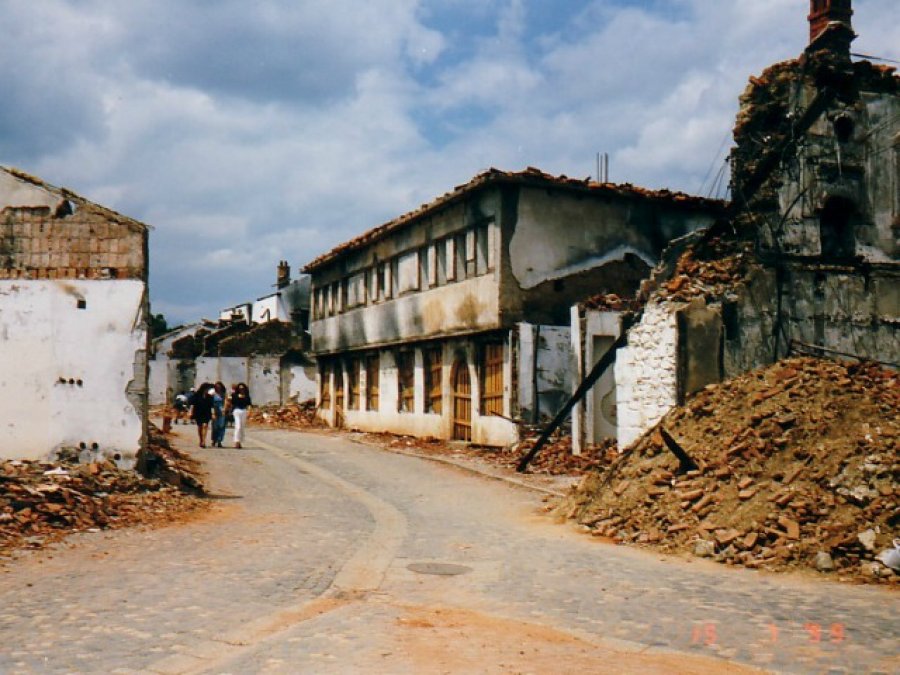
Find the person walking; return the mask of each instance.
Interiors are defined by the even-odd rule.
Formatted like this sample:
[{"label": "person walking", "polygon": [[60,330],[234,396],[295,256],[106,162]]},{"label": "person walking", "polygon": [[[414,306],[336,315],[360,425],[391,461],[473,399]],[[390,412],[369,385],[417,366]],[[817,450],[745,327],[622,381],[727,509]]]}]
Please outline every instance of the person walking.
[{"label": "person walking", "polygon": [[206,436],[213,413],[213,399],[214,389],[210,383],[205,382],[196,389],[192,398],[191,417],[197,426],[199,442],[199,447],[206,447]]},{"label": "person walking", "polygon": [[231,406],[234,417],[234,447],[238,449],[242,448],[242,442],[244,438],[244,432],[246,425],[248,411],[252,403],[248,387],[245,383],[239,383],[235,388],[231,398]]},{"label": "person walking", "polygon": [[212,436],[212,446],[222,448],[226,429],[226,423],[225,404],[227,397],[227,391],[224,384],[219,381],[214,384],[213,405]]}]

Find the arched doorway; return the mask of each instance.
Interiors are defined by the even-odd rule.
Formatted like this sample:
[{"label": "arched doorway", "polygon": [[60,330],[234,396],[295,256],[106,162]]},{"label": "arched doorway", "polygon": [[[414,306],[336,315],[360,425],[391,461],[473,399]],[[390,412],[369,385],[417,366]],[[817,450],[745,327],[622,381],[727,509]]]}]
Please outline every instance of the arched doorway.
[{"label": "arched doorway", "polygon": [[453,391],[453,427],[452,438],[456,440],[471,441],[472,435],[472,416],[471,383],[468,364],[464,358],[458,358],[454,365],[451,379]]}]

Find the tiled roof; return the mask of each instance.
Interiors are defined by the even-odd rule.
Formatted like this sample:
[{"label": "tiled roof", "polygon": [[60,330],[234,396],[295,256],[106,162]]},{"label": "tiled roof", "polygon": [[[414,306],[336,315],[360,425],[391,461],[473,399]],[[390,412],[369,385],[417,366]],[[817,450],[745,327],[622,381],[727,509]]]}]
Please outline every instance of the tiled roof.
[{"label": "tiled roof", "polygon": [[308,274],[347,254],[379,240],[414,221],[454,202],[477,189],[492,184],[514,184],[561,188],[620,197],[635,197],[655,201],[716,209],[724,207],[724,202],[666,190],[651,190],[628,184],[600,183],[587,179],[573,179],[564,175],[554,176],[532,167],[519,172],[508,172],[493,168],[476,175],[473,179],[430,202],[341,244],[307,264],[302,270]]}]

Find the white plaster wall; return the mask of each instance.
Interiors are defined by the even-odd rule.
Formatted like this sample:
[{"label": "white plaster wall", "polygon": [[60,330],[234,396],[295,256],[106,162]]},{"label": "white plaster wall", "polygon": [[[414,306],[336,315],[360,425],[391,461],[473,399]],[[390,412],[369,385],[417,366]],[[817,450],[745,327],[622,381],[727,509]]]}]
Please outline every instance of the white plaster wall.
[{"label": "white plaster wall", "polygon": [[219,358],[215,357],[199,357],[195,360],[196,370],[194,388],[205,382],[214,383],[219,380]]},{"label": "white plaster wall", "polygon": [[[51,280],[43,281],[0,281],[0,457],[41,458],[59,447],[97,444],[102,452],[131,458],[141,446],[142,416],[126,395],[126,387],[135,377],[135,360],[138,352],[146,348],[146,332],[140,320],[145,284],[138,280]],[[78,298],[86,301],[85,309],[77,309]],[[69,379],[82,380],[82,386],[68,384]]]},{"label": "white plaster wall", "polygon": [[675,307],[663,304],[653,303],[647,305],[641,321],[628,332],[628,346],[619,350],[614,368],[618,415],[618,447],[623,450],[659,421],[662,416],[677,404],[677,351],[678,339]]},{"label": "white plaster wall", "polygon": [[253,303],[251,313],[252,323],[262,323],[279,319],[279,296],[276,294],[258,300]]},{"label": "white plaster wall", "polygon": [[312,399],[316,399],[317,394],[316,373],[317,370],[315,366],[307,366],[295,365],[290,367],[289,372],[290,381],[288,389],[290,398],[299,402],[303,402]]},{"label": "white plaster wall", "polygon": [[247,382],[254,405],[281,404],[281,387],[280,356],[254,356],[249,359],[248,368],[248,378]]}]

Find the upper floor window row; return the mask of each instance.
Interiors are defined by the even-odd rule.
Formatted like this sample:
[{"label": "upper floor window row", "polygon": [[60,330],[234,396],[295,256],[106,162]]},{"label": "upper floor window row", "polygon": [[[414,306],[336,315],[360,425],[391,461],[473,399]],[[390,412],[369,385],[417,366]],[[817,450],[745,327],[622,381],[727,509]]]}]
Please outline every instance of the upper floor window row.
[{"label": "upper floor window row", "polygon": [[393,299],[409,293],[422,291],[486,274],[495,268],[496,247],[494,243],[496,228],[488,221],[453,235],[441,238],[417,249],[407,251],[335,282],[317,287],[313,290],[313,319],[317,320],[336,315],[352,309]]}]

